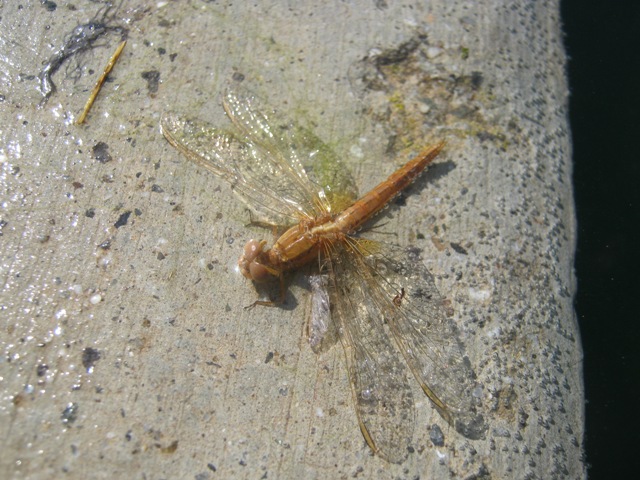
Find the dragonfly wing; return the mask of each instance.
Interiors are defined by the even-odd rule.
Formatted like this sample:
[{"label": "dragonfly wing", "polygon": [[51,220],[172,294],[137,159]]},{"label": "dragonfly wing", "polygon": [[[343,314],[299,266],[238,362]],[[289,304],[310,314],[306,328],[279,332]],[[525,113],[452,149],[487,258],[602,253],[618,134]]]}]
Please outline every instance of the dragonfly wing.
[{"label": "dragonfly wing", "polygon": [[308,324],[308,337],[310,345],[315,353],[321,353],[326,351],[336,343],[338,334],[336,326],[331,315],[331,303],[328,288],[329,279],[327,274],[319,274],[317,275],[310,275],[308,278],[311,291],[309,323]]},{"label": "dragonfly wing", "polygon": [[241,89],[237,91],[227,91],[223,97],[223,106],[233,126],[227,131],[219,130],[206,123],[168,115],[161,120],[162,132],[169,142],[191,160],[229,182],[250,208],[256,211],[263,221],[277,225],[290,225],[304,219],[311,219],[341,210],[352,203],[358,194],[353,179],[332,151],[313,134],[290,122],[281,120],[279,116],[262,105],[256,97]]},{"label": "dragonfly wing", "polygon": [[362,269],[354,267],[352,254],[346,249],[342,254],[326,256],[326,267],[330,274],[329,292],[334,308],[331,313],[337,317],[340,338],[344,348],[353,396],[361,430],[367,442],[374,452],[390,462],[399,463],[405,459],[413,436],[414,418],[414,407],[412,391],[407,381],[407,371],[384,326],[380,312],[370,294],[368,279],[361,275]]},{"label": "dragonfly wing", "polygon": [[479,413],[480,399],[473,396],[478,386],[470,363],[459,340],[456,326],[448,316],[432,276],[424,265],[417,250],[387,245],[380,249],[369,249],[365,245],[358,250],[364,254],[359,256],[360,275],[372,279],[369,283],[376,308],[387,321],[393,336],[408,365],[421,386],[443,418],[449,422],[458,432],[471,439],[483,438],[487,428],[483,416]]},{"label": "dragonfly wing", "polygon": [[302,193],[298,190],[283,187],[290,184],[290,178],[279,169],[271,166],[270,161],[264,158],[264,153],[234,133],[217,129],[207,123],[166,114],[161,121],[162,132],[169,142],[190,160],[230,183],[237,194],[244,200],[248,207],[255,211],[263,221],[276,225],[287,225],[296,223],[308,215],[313,215],[314,201],[312,193],[307,199],[307,192]]},{"label": "dragonfly wing", "polygon": [[290,184],[281,186],[314,201],[318,214],[339,211],[352,203],[357,197],[357,190],[352,176],[330,148],[311,132],[284,118],[265,105],[255,95],[237,86],[235,90],[227,90],[223,98],[224,109],[234,125],[247,141],[257,146],[262,152],[264,158],[269,160],[271,170],[285,172]]}]

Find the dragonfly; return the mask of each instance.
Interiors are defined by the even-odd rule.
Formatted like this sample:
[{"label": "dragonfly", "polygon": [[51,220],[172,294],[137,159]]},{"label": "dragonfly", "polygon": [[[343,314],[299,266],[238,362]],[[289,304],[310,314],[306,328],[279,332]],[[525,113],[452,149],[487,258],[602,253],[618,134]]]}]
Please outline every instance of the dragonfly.
[{"label": "dragonfly", "polygon": [[[427,147],[365,195],[359,197],[353,179],[337,156],[309,130],[282,118],[250,92],[233,89],[222,94],[222,105],[231,124],[225,128],[217,128],[206,122],[173,114],[162,115],[161,128],[167,141],[188,159],[226,181],[263,224],[274,226],[282,233],[269,249],[265,240],[248,240],[239,261],[239,269],[243,275],[257,283],[273,280],[279,281],[282,302],[286,291],[285,274],[310,264],[317,264],[317,273],[310,277],[312,307],[309,324],[309,340],[314,351],[319,352],[329,348],[337,336],[344,349],[354,404],[362,434],[372,451],[389,462],[400,463],[406,459],[413,437],[415,424],[414,397],[408,378],[411,372],[442,418],[464,436],[471,439],[483,438],[487,428],[482,414],[475,374],[461,344],[456,326],[447,313],[442,297],[417,248],[406,248],[366,238],[364,234],[379,212],[416,179],[444,148],[444,141]],[[279,301],[257,301],[252,305],[275,305]]]}]

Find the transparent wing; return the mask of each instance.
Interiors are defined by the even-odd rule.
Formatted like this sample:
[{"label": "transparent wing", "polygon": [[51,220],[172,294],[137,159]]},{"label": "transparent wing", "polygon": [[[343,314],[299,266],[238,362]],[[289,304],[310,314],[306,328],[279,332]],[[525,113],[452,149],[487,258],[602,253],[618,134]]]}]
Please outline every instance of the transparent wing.
[{"label": "transparent wing", "polygon": [[302,218],[314,215],[313,199],[304,197],[300,192],[278,187],[290,184],[290,180],[278,165],[271,163],[255,146],[240,139],[234,133],[222,131],[204,122],[165,115],[161,124],[163,133],[169,142],[190,160],[230,183],[235,192],[244,200],[247,205],[258,214],[261,220],[277,225],[287,225],[298,222]]},{"label": "transparent wing", "polygon": [[388,461],[399,464],[406,458],[413,434],[414,421],[413,396],[406,377],[407,370],[383,325],[383,319],[368,287],[370,278],[363,276],[373,272],[363,268],[354,269],[354,257],[348,248],[340,252],[326,252],[324,266],[329,273],[329,289],[331,302],[334,306],[332,313],[337,320],[340,338],[344,348],[356,411],[362,433],[372,450]]},{"label": "transparent wing", "polygon": [[311,132],[284,118],[262,103],[259,98],[239,86],[232,90],[228,90],[223,97],[223,104],[225,111],[234,125],[246,141],[259,147],[265,157],[278,166],[286,173],[291,185],[278,185],[278,188],[292,189],[307,199],[313,199],[317,213],[335,212],[345,207],[344,203],[350,204],[358,197],[355,183],[349,171],[330,148]]},{"label": "transparent wing", "polygon": [[334,345],[337,340],[337,329],[331,315],[331,303],[328,290],[329,279],[327,274],[323,275],[311,275],[308,277],[310,289],[311,290],[309,319],[308,324],[308,339],[312,350],[316,353],[321,353],[326,351]]},{"label": "transparent wing", "polygon": [[[223,96],[223,106],[233,125],[227,130],[218,129],[204,122],[182,118],[171,114],[164,116],[161,122],[162,131],[167,140],[190,160],[229,182],[246,204],[257,213],[261,220],[278,225],[288,225],[306,218],[313,218],[331,212],[332,208],[344,207],[337,201],[347,198],[352,202],[356,192],[351,178],[341,164],[328,147],[311,134],[291,123],[282,121],[276,125],[275,114],[270,118],[260,110],[259,101],[250,94],[230,91]],[[311,179],[307,173],[312,173]]]},{"label": "transparent wing", "polygon": [[460,343],[456,326],[446,315],[442,298],[436,288],[433,278],[424,265],[417,250],[351,239],[354,269],[345,271],[345,281],[368,291],[358,292],[355,297],[365,299],[372,321],[384,317],[395,341],[415,377],[442,417],[467,438],[476,439],[483,437],[487,428],[483,417],[478,411],[480,401],[472,395],[477,386],[475,375]]},{"label": "transparent wing", "polygon": [[331,211],[323,189],[320,185],[312,183],[307,174],[303,165],[305,156],[310,157],[312,153],[300,149],[303,142],[297,139],[293,128],[290,124],[276,125],[274,120],[269,118],[265,112],[259,110],[258,100],[253,96],[241,92],[227,91],[223,97],[223,108],[244,142],[252,147],[253,163],[250,168],[258,171],[258,175],[265,177],[262,183],[268,182],[271,191],[285,199],[289,205],[294,205],[303,216],[318,216]]}]

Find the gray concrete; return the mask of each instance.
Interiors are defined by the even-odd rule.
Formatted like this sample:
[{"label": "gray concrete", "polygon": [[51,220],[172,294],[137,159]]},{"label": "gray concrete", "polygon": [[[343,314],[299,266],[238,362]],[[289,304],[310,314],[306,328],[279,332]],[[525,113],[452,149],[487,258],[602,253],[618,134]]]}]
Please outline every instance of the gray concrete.
[{"label": "gray concrete", "polygon": [[[330,2],[318,8],[319,2],[240,2],[230,5],[193,0],[189,2],[124,2],[106,18],[129,29],[129,42],[83,127],[74,124],[96,79],[119,40],[119,31],[108,31],[90,51],[67,60],[53,77],[58,89],[41,109],[37,73],[77,25],[87,23],[99,10],[95,2],[59,2],[54,12],[38,1],[0,2],[0,109],[1,281],[0,436],[0,477],[5,478],[464,478],[584,478],[582,352],[572,304],[575,282],[572,271],[575,237],[565,63],[557,2]],[[305,339],[308,292],[295,279],[285,308],[241,308],[256,299],[255,290],[234,269],[245,240],[268,233],[245,227],[248,216],[227,185],[187,162],[164,141],[157,125],[163,110],[187,112],[213,122],[225,122],[218,95],[235,74],[247,86],[326,140],[352,169],[361,192],[373,186],[424,144],[443,138],[449,142],[437,165],[407,194],[406,205],[385,210],[383,231],[397,232],[397,243],[419,247],[452,311],[482,388],[489,427],[485,440],[469,441],[447,426],[415,385],[417,420],[412,451],[403,465],[392,465],[371,454],[358,429],[340,346],[316,356]],[[434,423],[444,431],[444,446],[436,446],[428,436]]]}]

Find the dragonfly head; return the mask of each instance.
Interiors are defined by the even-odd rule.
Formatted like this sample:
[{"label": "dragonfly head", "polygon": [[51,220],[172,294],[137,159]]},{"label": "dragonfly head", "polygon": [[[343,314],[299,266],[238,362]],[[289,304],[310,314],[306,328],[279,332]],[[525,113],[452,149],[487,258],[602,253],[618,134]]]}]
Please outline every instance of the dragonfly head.
[{"label": "dragonfly head", "polygon": [[267,242],[264,240],[259,241],[252,239],[246,243],[242,255],[239,260],[238,264],[241,272],[246,278],[258,282],[267,280],[273,277],[273,273],[264,265],[260,261],[260,259],[265,253],[263,249]]}]

